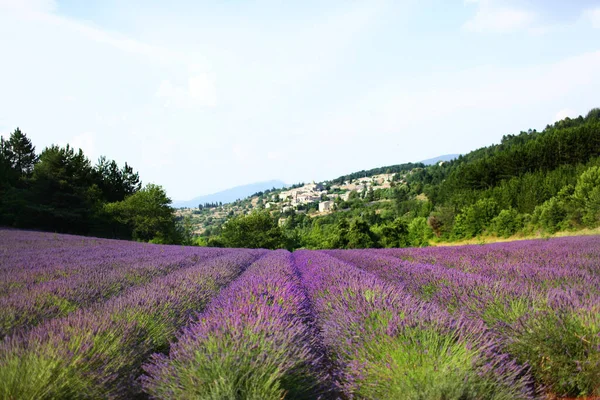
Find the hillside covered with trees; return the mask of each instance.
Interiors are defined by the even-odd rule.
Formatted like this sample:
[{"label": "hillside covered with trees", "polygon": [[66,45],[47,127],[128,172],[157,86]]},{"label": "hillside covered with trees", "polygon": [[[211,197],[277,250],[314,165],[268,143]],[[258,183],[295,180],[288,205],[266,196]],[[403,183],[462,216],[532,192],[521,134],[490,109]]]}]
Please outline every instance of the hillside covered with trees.
[{"label": "hillside covered with trees", "polygon": [[600,109],[593,109],[584,117],[561,120],[539,132],[534,130],[504,136],[500,143],[479,149],[451,161],[429,166],[411,163],[362,171],[325,182],[324,186],[384,172],[396,174],[392,186],[386,189],[351,192],[347,200],[335,199],[335,211],[326,215],[310,214],[310,206],[303,210],[271,211],[259,206],[248,214],[232,215],[222,224],[208,228],[199,242],[205,245],[246,247],[252,246],[295,248],[355,248],[425,246],[433,239],[440,241],[452,241],[489,236],[508,237],[519,234],[526,235],[597,227],[600,223]]}]

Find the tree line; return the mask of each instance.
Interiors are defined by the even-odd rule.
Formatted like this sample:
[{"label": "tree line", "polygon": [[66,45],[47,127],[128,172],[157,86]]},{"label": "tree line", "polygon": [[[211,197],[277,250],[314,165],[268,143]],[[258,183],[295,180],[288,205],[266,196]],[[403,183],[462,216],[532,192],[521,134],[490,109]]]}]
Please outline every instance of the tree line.
[{"label": "tree line", "polygon": [[0,137],[0,224],[4,226],[104,237],[166,243],[181,243],[190,241],[191,231],[178,223],[174,216],[171,201],[162,187],[151,183],[143,187],[138,173],[127,162],[122,166],[102,155],[94,166],[81,149],[76,150],[68,145],[64,146],[51,145],[38,154],[32,141],[18,128],[11,133],[9,138]]},{"label": "tree line", "polygon": [[220,207],[224,204],[221,202],[204,202],[206,203],[201,203],[197,206],[199,210],[216,208]]}]

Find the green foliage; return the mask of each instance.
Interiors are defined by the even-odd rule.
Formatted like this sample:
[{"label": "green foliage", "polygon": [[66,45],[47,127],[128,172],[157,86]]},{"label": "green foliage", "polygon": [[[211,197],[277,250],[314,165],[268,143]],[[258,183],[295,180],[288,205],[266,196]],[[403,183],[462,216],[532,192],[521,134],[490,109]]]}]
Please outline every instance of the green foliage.
[{"label": "green foliage", "polygon": [[11,160],[10,162],[12,156],[10,147],[7,141],[5,141],[3,137],[0,136],[0,193],[2,193],[9,188],[14,185],[18,177],[12,167]]},{"label": "green foliage", "polygon": [[102,190],[104,199],[108,202],[122,201],[127,196],[131,195],[140,190],[141,186],[139,178],[139,174],[134,172],[132,168],[126,162],[122,169],[119,169],[117,163],[113,160],[109,162],[105,156],[99,158],[98,163],[95,168],[95,172],[99,178],[99,185]]},{"label": "green foliage", "polygon": [[426,218],[422,217],[418,217],[411,221],[408,226],[408,240],[411,246],[416,247],[423,247],[428,246],[430,238],[433,238],[433,231],[427,223]]},{"label": "green foliage", "polygon": [[378,234],[381,247],[389,248],[406,247],[409,245],[408,238],[408,224],[404,220],[397,218],[392,222],[383,224],[375,227],[374,231]]},{"label": "green foliage", "polygon": [[513,324],[521,318],[529,313],[534,312],[534,307],[538,307],[536,303],[529,298],[523,297],[518,298],[504,299],[499,298],[485,305],[485,309],[483,313],[482,318],[488,326],[493,327],[498,324],[501,326],[506,326],[506,324]]},{"label": "green foliage", "polygon": [[[128,199],[141,189],[140,177],[127,163],[121,168],[114,162],[100,156],[97,166],[93,166],[80,148],[76,150],[68,145],[64,147],[53,145],[44,149],[39,156],[35,154],[35,147],[22,131],[17,128],[7,141],[0,136],[0,224],[23,228],[32,228],[71,233],[148,240],[153,239],[168,243],[179,242],[178,233],[173,222],[160,224],[159,232],[147,226],[153,225],[152,219],[171,219],[160,213],[154,217],[149,215],[156,210],[147,209],[148,201],[140,200],[148,193]],[[153,236],[148,232],[154,230]]]},{"label": "green foliage", "polygon": [[597,349],[600,345],[600,313],[596,310],[585,310],[561,311],[551,310],[538,312],[529,317],[525,317],[515,326],[514,331],[510,332],[511,338],[509,350],[522,363],[526,362],[530,365],[536,380],[547,386],[551,393],[561,396],[600,396],[600,388],[598,384],[600,376],[600,357]]},{"label": "green foliage", "polygon": [[30,175],[38,158],[35,153],[35,148],[32,143],[18,127],[11,135],[7,143],[7,150],[5,154],[11,166],[19,176],[26,176]]},{"label": "green foliage", "polygon": [[195,359],[184,362],[171,361],[172,365],[168,372],[169,376],[163,378],[161,384],[151,386],[149,392],[158,398],[238,399],[277,400],[285,398],[302,399],[314,399],[314,388],[317,379],[311,379],[310,367],[304,361],[305,355],[296,350],[273,343],[267,332],[254,332],[249,328],[233,335],[211,334],[204,338],[194,354]]},{"label": "green foliage", "polygon": [[586,116],[586,121],[600,121],[600,108],[595,108],[591,110],[590,110]]},{"label": "green foliage", "polygon": [[471,238],[481,234],[498,213],[498,205],[494,199],[479,199],[476,203],[463,209],[461,213],[456,217],[453,234],[458,238]]},{"label": "green foliage", "polygon": [[284,236],[276,220],[267,212],[264,211],[260,212],[256,211],[248,215],[240,215],[228,220],[224,226],[221,235],[221,239],[226,247],[247,248],[260,248],[271,249],[286,248]]},{"label": "green foliage", "polygon": [[177,229],[179,233],[180,240],[180,244],[190,246],[195,245],[196,241],[194,235],[194,227],[190,216],[186,216],[183,220],[177,223]]},{"label": "green foliage", "polygon": [[533,220],[534,222],[546,231],[550,233],[554,233],[564,228],[564,222],[567,216],[567,209],[564,202],[556,197],[554,197],[534,209]]},{"label": "green foliage", "polygon": [[347,248],[352,249],[368,248],[375,247],[376,240],[373,232],[372,232],[368,223],[362,219],[358,218],[351,221],[346,235],[347,244]]},{"label": "green foliage", "polygon": [[365,343],[361,361],[363,368],[362,379],[358,383],[356,393],[359,398],[420,400],[425,399],[449,400],[492,399],[519,399],[518,388],[497,381],[492,373],[482,374],[477,372],[476,366],[480,363],[477,346],[470,345],[452,333],[442,333],[434,329],[414,328],[404,328],[396,337],[379,336],[378,340]]},{"label": "green foliage", "polygon": [[564,165],[573,165],[586,162],[600,154],[600,147],[599,122],[593,118],[586,119],[580,118],[573,120],[568,118],[548,127],[544,132],[528,131],[515,136],[511,135],[505,136],[501,144],[477,150],[458,160],[456,166],[443,184],[442,192],[450,193],[458,189],[483,190],[494,187],[504,180],[530,172],[539,171],[545,172],[554,170]]},{"label": "green foliage", "polygon": [[447,237],[451,234],[455,219],[456,215],[454,210],[452,207],[444,206],[437,206],[431,213],[428,221],[434,233],[438,237]]},{"label": "green foliage", "polygon": [[493,232],[499,236],[507,238],[513,235],[524,227],[524,220],[520,214],[513,208],[509,208],[501,211],[491,222]]},{"label": "green foliage", "polygon": [[[41,341],[33,341],[11,352],[4,352],[4,357],[0,361],[0,398],[13,399],[69,399],[80,398],[85,392],[85,398],[98,399],[113,397],[114,393],[107,391],[107,385],[101,386],[101,379],[109,381],[123,371],[123,360],[130,360],[138,357],[130,349],[139,350],[142,337],[131,333],[131,327],[128,332],[120,326],[110,326],[111,329],[93,329],[77,331],[68,325],[61,336],[49,331],[49,337]],[[100,370],[106,375],[99,379],[91,374]],[[69,343],[64,343],[66,336]]]},{"label": "green foliage", "polygon": [[408,163],[396,165],[381,167],[369,170],[365,170],[357,172],[347,175],[341,176],[336,179],[330,181],[335,184],[341,184],[346,181],[351,181],[355,179],[362,178],[385,173],[387,174],[392,173],[396,173],[399,175],[405,173],[407,173],[415,168],[424,167],[424,164],[420,163]]},{"label": "green foliage", "polygon": [[577,182],[574,192],[573,197],[583,211],[583,215],[582,220],[584,224],[590,227],[595,227],[600,220],[600,167],[594,166],[582,173]]},{"label": "green foliage", "polygon": [[365,201],[370,202],[374,201],[375,199],[375,195],[372,186],[370,186],[365,195]]},{"label": "green foliage", "polygon": [[56,146],[52,146],[44,150],[33,170],[32,181],[29,189],[25,194],[24,200],[28,203],[22,213],[27,214],[31,219],[24,221],[25,225],[36,225],[45,229],[54,229],[62,232],[81,233],[88,233],[93,214],[98,210],[99,192],[94,180],[93,170],[90,163],[81,150],[76,151],[68,145],[63,148]]},{"label": "green foliage", "polygon": [[149,184],[141,190],[119,202],[109,203],[105,205],[105,212],[117,222],[127,226],[131,229],[134,240],[148,241],[152,240],[156,243],[176,243],[180,242],[173,214],[173,210],[170,205],[171,201],[162,187],[154,184]]}]

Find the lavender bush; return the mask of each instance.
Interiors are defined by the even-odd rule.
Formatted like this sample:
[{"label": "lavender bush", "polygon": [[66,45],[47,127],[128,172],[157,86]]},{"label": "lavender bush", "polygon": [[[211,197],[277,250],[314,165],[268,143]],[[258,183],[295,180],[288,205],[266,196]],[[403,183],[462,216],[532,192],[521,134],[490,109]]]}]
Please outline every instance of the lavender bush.
[{"label": "lavender bush", "polygon": [[169,342],[186,323],[193,312],[200,310],[219,289],[239,275],[247,265],[263,252],[253,250],[229,251],[224,255],[180,270],[158,279],[145,286],[135,289],[100,306],[76,312],[66,317],[49,321],[24,334],[10,337],[0,344],[0,398],[28,399],[53,398],[128,398],[140,392],[138,377],[141,373],[141,365],[152,352],[166,350]]},{"label": "lavender bush", "polygon": [[500,339],[504,350],[520,362],[529,365],[540,390],[566,396],[600,395],[600,257],[598,237],[587,238],[567,238],[548,241],[534,241],[455,248],[423,249],[398,249],[374,251],[330,251],[329,254],[358,266],[388,281],[402,283],[409,292],[423,299],[437,304],[454,313],[484,321],[496,337]]},{"label": "lavender bush", "polygon": [[197,321],[187,328],[171,348],[170,356],[157,354],[145,368],[149,376],[145,379],[145,389],[155,398],[165,399],[180,398],[235,399],[281,399],[285,397],[300,399],[313,399],[332,394],[332,388],[325,373],[323,348],[314,326],[314,316],[291,261],[291,254],[286,251],[275,251],[257,261],[236,281],[211,302],[206,311],[197,317]]},{"label": "lavender bush", "polygon": [[342,370],[342,382],[348,397],[369,398],[440,399],[511,399],[531,397],[529,377],[520,366],[498,351],[497,345],[482,324],[454,318],[434,304],[419,301],[403,290],[402,286],[385,282],[364,271],[319,252],[298,251],[294,255],[309,293],[314,302],[326,344],[332,351]]}]

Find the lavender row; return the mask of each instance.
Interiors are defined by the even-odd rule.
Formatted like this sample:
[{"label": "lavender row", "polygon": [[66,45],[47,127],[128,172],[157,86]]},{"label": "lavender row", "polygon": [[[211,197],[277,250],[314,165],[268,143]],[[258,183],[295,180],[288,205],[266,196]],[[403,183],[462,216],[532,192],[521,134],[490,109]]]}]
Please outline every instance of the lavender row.
[{"label": "lavender row", "polygon": [[314,399],[324,396],[333,396],[324,369],[323,349],[314,326],[314,319],[306,296],[291,262],[291,253],[282,250],[270,253],[256,262],[237,280],[212,301],[204,313],[199,315],[197,322],[186,328],[176,344],[172,345],[170,356],[156,355],[145,368],[148,375],[145,381],[145,389],[153,398],[162,399],[184,398],[239,399]]},{"label": "lavender row", "polygon": [[325,343],[342,372],[340,377],[346,396],[360,398],[442,399],[446,398],[485,399],[515,399],[532,397],[530,379],[523,369],[498,351],[498,347],[483,324],[454,317],[433,304],[420,301],[403,290],[402,285],[391,284],[353,266],[320,252],[299,251],[294,254],[295,261],[315,310]]},{"label": "lavender row", "polygon": [[433,302],[452,312],[461,312],[472,318],[485,318],[486,306],[510,299],[519,299],[524,302],[523,311],[542,301],[542,293],[536,285],[530,285],[526,287],[501,281],[479,274],[445,267],[440,265],[420,264],[414,262],[402,261],[382,253],[371,251],[337,251],[323,251],[327,254],[349,263],[373,274],[384,280],[395,283],[401,283],[408,292],[426,301]]},{"label": "lavender row", "polygon": [[[456,270],[502,282],[514,282],[532,287],[541,292],[547,292],[552,289],[577,290],[586,296],[600,295],[600,253],[595,249],[600,247],[600,241],[586,241],[585,246],[576,246],[581,253],[578,257],[565,256],[557,251],[550,251],[546,241],[536,241],[531,243],[534,255],[529,258],[523,243],[519,242],[520,247],[514,248],[514,243],[484,246],[466,246],[459,248],[442,248],[428,249],[427,257],[423,257],[424,249],[390,249],[362,251],[330,251],[329,254],[341,257],[353,263],[352,258],[360,259],[366,257],[382,266],[388,265],[394,267],[415,267],[430,266],[438,270],[447,269]],[[515,260],[513,250],[518,256]],[[409,255],[418,254],[414,258]],[[499,247],[503,245],[507,248]]]},{"label": "lavender row", "polygon": [[[592,279],[584,286],[577,273],[570,275],[566,267],[558,272],[549,265],[528,268],[529,273],[520,280],[495,279],[484,273],[489,270],[481,260],[476,268],[484,274],[466,272],[446,267],[447,263],[439,262],[435,265],[396,260],[380,252],[366,251],[331,251],[332,255],[358,266],[390,282],[402,282],[407,290],[413,294],[455,313],[459,313],[473,319],[483,319],[502,341],[504,348],[522,362],[530,364],[538,384],[555,394],[566,395],[582,395],[599,394],[600,370],[600,298],[597,285]],[[500,263],[496,258],[493,262]]]},{"label": "lavender row", "polygon": [[173,246],[161,246],[131,242],[84,238],[75,236],[33,232],[26,232],[0,229],[0,296],[5,296],[23,290],[31,289],[38,284],[102,270],[116,269],[135,263],[139,264],[153,262],[158,265],[174,256],[188,254],[190,258],[222,254],[223,249],[183,249]]},{"label": "lavender row", "polygon": [[574,280],[583,284],[592,279],[594,283],[598,284],[600,276],[600,269],[597,264],[600,259],[600,238],[595,236],[589,237],[572,237],[547,240],[535,240],[493,244],[484,246],[468,246],[418,249],[387,249],[378,251],[409,261],[414,261],[420,264],[434,264],[462,270],[468,272],[476,272],[499,278],[512,279],[537,279],[546,274],[550,275],[558,273],[567,274],[565,282],[570,283]]},{"label": "lavender row", "polygon": [[100,251],[110,257],[122,255],[131,256],[144,254],[145,250],[152,248],[152,245],[142,243],[84,237],[71,235],[24,231],[0,228],[0,273],[13,272],[24,269],[38,269],[40,265],[52,267],[60,260],[66,260],[67,267],[74,261],[90,258],[90,251],[100,257]]},{"label": "lavender row", "polygon": [[158,265],[170,262],[175,257],[198,259],[220,255],[224,253],[224,249],[209,249],[212,251],[192,252],[183,252],[179,249],[170,249],[166,252],[155,248],[145,249],[143,251],[125,247],[126,251],[117,254],[106,252],[101,249],[91,250],[81,254],[71,255],[63,257],[50,254],[38,255],[30,255],[30,264],[36,263],[38,267],[17,269],[3,274],[0,278],[0,297],[5,297],[24,290],[32,290],[38,286],[69,278],[77,279],[82,275],[91,274],[100,271],[116,270],[133,265],[151,264]]},{"label": "lavender row", "polygon": [[[0,307],[3,311],[0,315],[0,339],[16,331],[30,328],[48,319],[66,315],[78,309],[87,307],[95,303],[104,301],[125,291],[126,289],[150,282],[154,278],[166,275],[171,272],[194,264],[200,257],[196,255],[191,256],[183,252],[171,254],[157,261],[136,262],[124,264],[117,268],[91,268],[85,273],[67,277],[35,285],[29,289],[23,289],[9,296],[0,298]],[[209,255],[202,258],[209,259],[213,255]]]},{"label": "lavender row", "polygon": [[201,310],[208,300],[218,292],[220,288],[233,280],[252,262],[265,252],[252,250],[231,250],[226,254],[174,272],[147,285],[130,291],[122,296],[114,298],[100,306],[78,311],[63,318],[51,320],[22,335],[11,336],[0,344],[0,398],[38,399],[53,398],[131,398],[139,395],[141,388],[139,382],[142,363],[154,352],[167,350],[169,342],[174,338],[178,330],[186,324],[191,314]]},{"label": "lavender row", "polygon": [[[442,263],[430,264],[423,264],[412,261],[405,261],[389,256],[382,252],[358,250],[344,251],[334,250],[325,252],[373,273],[382,278],[394,282],[402,282],[410,292],[427,300],[433,301],[453,311],[460,311],[476,317],[497,317],[502,322],[510,322],[529,311],[551,307],[555,310],[558,304],[555,299],[562,298],[561,302],[568,298],[569,308],[585,308],[597,303],[600,295],[600,285],[594,277],[587,275],[584,271],[530,266],[520,279],[501,278],[489,272],[500,267],[487,265],[480,262],[468,272],[457,268],[450,268]],[[487,311],[495,312],[498,307],[507,309],[505,315],[486,315]],[[493,319],[488,318],[488,322],[493,323]]]}]

